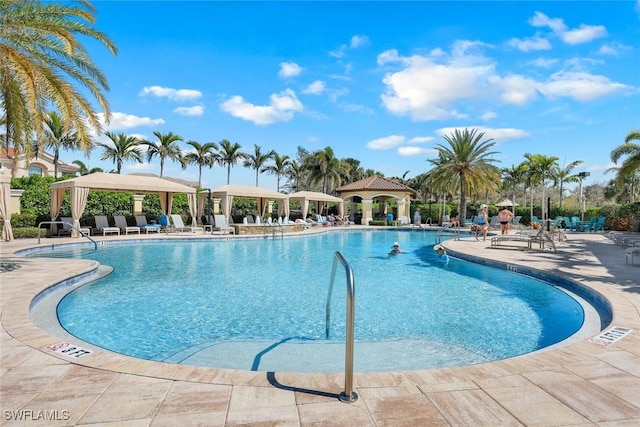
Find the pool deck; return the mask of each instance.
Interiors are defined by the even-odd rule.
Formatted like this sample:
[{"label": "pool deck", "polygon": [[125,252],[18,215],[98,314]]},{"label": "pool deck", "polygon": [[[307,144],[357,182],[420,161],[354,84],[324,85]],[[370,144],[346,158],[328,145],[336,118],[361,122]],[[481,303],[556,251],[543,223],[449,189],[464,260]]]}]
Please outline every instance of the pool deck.
[{"label": "pool deck", "polygon": [[[336,396],[344,390],[344,374],[315,373],[266,373],[183,366],[146,361],[99,351],[76,358],[54,352],[47,347],[62,340],[44,332],[31,322],[28,311],[33,296],[47,287],[96,268],[90,261],[15,257],[14,251],[38,245],[36,238],[0,243],[1,262],[15,261],[21,268],[0,273],[1,330],[0,335],[0,425],[57,426],[79,425],[140,426],[238,426],[496,426],[501,425],[552,426],[640,426],[640,268],[625,264],[624,250],[601,233],[569,233],[567,243],[558,243],[558,252],[490,249],[489,241],[462,240],[444,242],[451,255],[477,257],[508,266],[529,267],[571,279],[599,293],[611,303],[613,314],[612,326],[632,329],[631,333],[608,345],[595,344],[588,339],[560,348],[499,361],[464,367],[410,371],[355,374],[354,388],[360,398],[354,403],[341,403]],[[70,238],[43,239],[42,245],[79,241]],[[156,238],[130,234],[119,239]],[[96,237],[100,241],[118,238]],[[368,280],[357,276],[356,281]]]}]

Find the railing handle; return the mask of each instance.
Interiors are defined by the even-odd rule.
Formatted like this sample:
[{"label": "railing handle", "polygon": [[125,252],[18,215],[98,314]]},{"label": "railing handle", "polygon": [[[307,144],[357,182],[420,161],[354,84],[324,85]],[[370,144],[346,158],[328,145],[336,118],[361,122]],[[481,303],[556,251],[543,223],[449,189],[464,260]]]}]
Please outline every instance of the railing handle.
[{"label": "railing handle", "polygon": [[354,325],[355,303],[355,285],[353,272],[350,266],[341,253],[336,251],[332,269],[332,274],[327,301],[326,322],[326,338],[329,334],[330,312],[330,303],[338,261],[344,266],[346,275],[347,289],[346,329],[345,346],[345,390],[339,394],[339,400],[343,402],[352,403],[358,400],[358,395],[353,390],[353,370],[354,348]]}]

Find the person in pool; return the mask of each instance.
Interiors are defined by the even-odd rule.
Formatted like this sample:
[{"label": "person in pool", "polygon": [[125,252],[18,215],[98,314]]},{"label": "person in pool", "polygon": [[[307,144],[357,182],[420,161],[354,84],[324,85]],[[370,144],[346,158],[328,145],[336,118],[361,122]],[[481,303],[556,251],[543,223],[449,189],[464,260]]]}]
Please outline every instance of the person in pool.
[{"label": "person in pool", "polygon": [[433,247],[435,248],[434,249],[437,253],[438,257],[438,261],[439,261],[446,264],[449,262],[449,257],[446,252],[445,248],[441,245],[437,245]]},{"label": "person in pool", "polygon": [[390,252],[389,251],[389,255],[395,255],[403,253],[406,253],[400,249],[399,244],[398,242],[394,242],[394,243]]}]

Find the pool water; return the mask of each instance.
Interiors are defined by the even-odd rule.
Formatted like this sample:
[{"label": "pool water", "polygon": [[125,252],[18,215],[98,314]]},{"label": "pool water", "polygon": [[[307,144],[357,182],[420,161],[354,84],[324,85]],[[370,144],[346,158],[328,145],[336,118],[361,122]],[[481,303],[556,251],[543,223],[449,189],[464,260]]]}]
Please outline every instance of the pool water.
[{"label": "pool water", "polygon": [[[59,255],[92,259],[115,268],[112,274],[71,291],[58,303],[57,314],[61,325],[70,333],[82,340],[119,353],[150,360],[188,363],[199,353],[198,365],[207,364],[206,359],[215,360],[212,366],[262,370],[253,357],[249,367],[241,355],[248,347],[250,354],[276,343],[299,344],[287,348],[288,358],[305,359],[305,351],[315,354],[345,341],[346,276],[339,264],[331,305],[330,337],[325,339],[325,309],[335,252],[340,251],[353,268],[356,292],[355,325],[356,348],[395,352],[393,358],[404,357],[403,367],[412,369],[475,363],[520,355],[557,343],[578,331],[584,320],[583,306],[564,292],[549,284],[525,276],[454,259],[443,265],[434,251],[434,233],[403,230],[357,231],[353,230],[279,239],[179,240],[113,244],[100,247],[98,251],[70,250]],[[387,255],[394,241],[399,242],[404,254]],[[356,359],[356,370],[370,370]],[[230,354],[222,363],[216,351]],[[427,353],[434,353],[434,363],[428,360]],[[299,357],[291,354],[297,347],[301,352]],[[394,343],[401,345],[402,351],[393,348]]]}]

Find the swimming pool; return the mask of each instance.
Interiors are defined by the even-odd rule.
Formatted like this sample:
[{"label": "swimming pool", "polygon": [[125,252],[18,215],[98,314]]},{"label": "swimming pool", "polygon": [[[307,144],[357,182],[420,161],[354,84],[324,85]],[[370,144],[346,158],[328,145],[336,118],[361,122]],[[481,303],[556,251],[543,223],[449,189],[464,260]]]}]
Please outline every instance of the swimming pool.
[{"label": "swimming pool", "polygon": [[[111,275],[71,291],[58,304],[57,315],[62,326],[79,339],[122,354],[157,361],[242,369],[289,371],[341,371],[344,362],[345,302],[343,275],[338,274],[332,302],[332,320],[329,339],[325,340],[325,304],[335,250],[339,250],[353,267],[356,284],[355,334],[356,340],[355,371],[415,369],[479,363],[523,354],[560,342],[579,330],[584,320],[584,310],[576,300],[555,287],[532,278],[453,259],[446,266],[438,260],[433,233],[404,230],[339,231],[310,236],[273,239],[183,240],[110,243],[94,252],[78,249],[55,251],[58,255],[91,259],[116,267]],[[395,240],[406,253],[391,257],[387,254]]]}]

